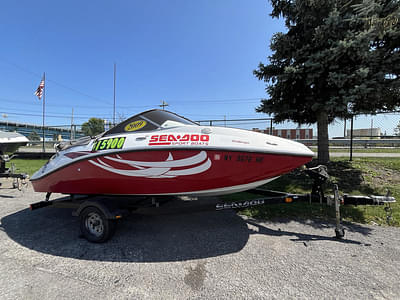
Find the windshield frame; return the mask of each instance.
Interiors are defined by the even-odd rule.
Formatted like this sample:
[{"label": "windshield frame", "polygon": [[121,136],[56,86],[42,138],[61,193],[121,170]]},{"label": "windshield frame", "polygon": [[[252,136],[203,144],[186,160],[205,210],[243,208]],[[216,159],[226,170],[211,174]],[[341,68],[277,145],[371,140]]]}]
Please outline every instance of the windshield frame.
[{"label": "windshield frame", "polygon": [[[110,135],[139,132],[146,132],[164,129],[166,129],[161,126],[168,120],[180,123],[184,126],[192,125],[193,126],[199,126],[201,125],[191,120],[172,112],[164,110],[158,109],[153,109],[135,115],[121,122],[107,131],[106,131],[101,135],[102,137]],[[128,126],[136,122],[140,122],[142,119],[145,124],[139,128],[134,128],[131,130],[127,130]],[[161,118],[167,115],[171,116],[171,118]],[[156,119],[160,116],[159,120]],[[160,125],[161,119],[162,121]]]}]

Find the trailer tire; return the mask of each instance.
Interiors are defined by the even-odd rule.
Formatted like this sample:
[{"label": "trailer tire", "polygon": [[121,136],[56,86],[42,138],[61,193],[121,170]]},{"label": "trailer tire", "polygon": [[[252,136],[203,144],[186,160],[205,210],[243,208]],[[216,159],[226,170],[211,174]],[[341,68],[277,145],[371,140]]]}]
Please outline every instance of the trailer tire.
[{"label": "trailer tire", "polygon": [[93,206],[89,206],[84,209],[79,215],[80,221],[80,229],[82,234],[88,241],[96,243],[101,243],[105,242],[112,237],[115,231],[116,224],[114,220],[107,219],[104,213],[99,209]]}]

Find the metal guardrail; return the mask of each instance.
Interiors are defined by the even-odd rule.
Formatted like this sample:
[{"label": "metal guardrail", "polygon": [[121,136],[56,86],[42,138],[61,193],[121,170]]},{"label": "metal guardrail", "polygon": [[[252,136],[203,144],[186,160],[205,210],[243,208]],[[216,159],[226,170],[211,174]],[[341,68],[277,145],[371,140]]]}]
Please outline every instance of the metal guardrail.
[{"label": "metal guardrail", "polygon": [[[353,145],[357,145],[366,147],[371,146],[383,146],[396,147],[400,147],[400,139],[353,139]],[[336,146],[350,146],[351,140],[349,139],[330,139],[329,141],[329,145]],[[317,146],[319,140],[315,139],[298,139],[294,141],[304,144],[308,146]]]}]

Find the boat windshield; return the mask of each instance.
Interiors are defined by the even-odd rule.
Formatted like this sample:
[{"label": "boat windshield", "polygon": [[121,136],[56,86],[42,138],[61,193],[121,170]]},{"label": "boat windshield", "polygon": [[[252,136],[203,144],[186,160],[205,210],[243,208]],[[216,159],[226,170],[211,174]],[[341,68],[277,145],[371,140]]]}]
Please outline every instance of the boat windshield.
[{"label": "boat windshield", "polygon": [[174,113],[162,110],[150,110],[134,116],[120,123],[106,132],[105,132],[103,136],[122,133],[131,132],[153,131],[162,128],[166,128],[179,126],[192,125],[198,125],[198,124],[190,120],[180,116]]}]

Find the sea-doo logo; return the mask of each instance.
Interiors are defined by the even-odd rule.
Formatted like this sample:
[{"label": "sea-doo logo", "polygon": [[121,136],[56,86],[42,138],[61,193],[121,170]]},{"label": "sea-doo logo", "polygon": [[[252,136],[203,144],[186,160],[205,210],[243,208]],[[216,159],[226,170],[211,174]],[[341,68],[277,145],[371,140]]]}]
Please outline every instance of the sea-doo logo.
[{"label": "sea-doo logo", "polygon": [[124,128],[125,131],[130,132],[138,130],[146,126],[147,122],[143,120],[137,120],[139,121],[134,121],[126,125]]},{"label": "sea-doo logo", "polygon": [[178,135],[174,134],[170,134],[168,135],[155,135],[151,136],[149,143],[150,146],[157,145],[208,145],[209,139],[210,139],[209,135],[190,134]]},{"label": "sea-doo logo", "polygon": [[230,209],[239,208],[244,208],[254,206],[261,205],[265,203],[265,201],[261,199],[255,199],[255,200],[239,202],[225,203],[220,203],[216,204],[216,210]]}]

